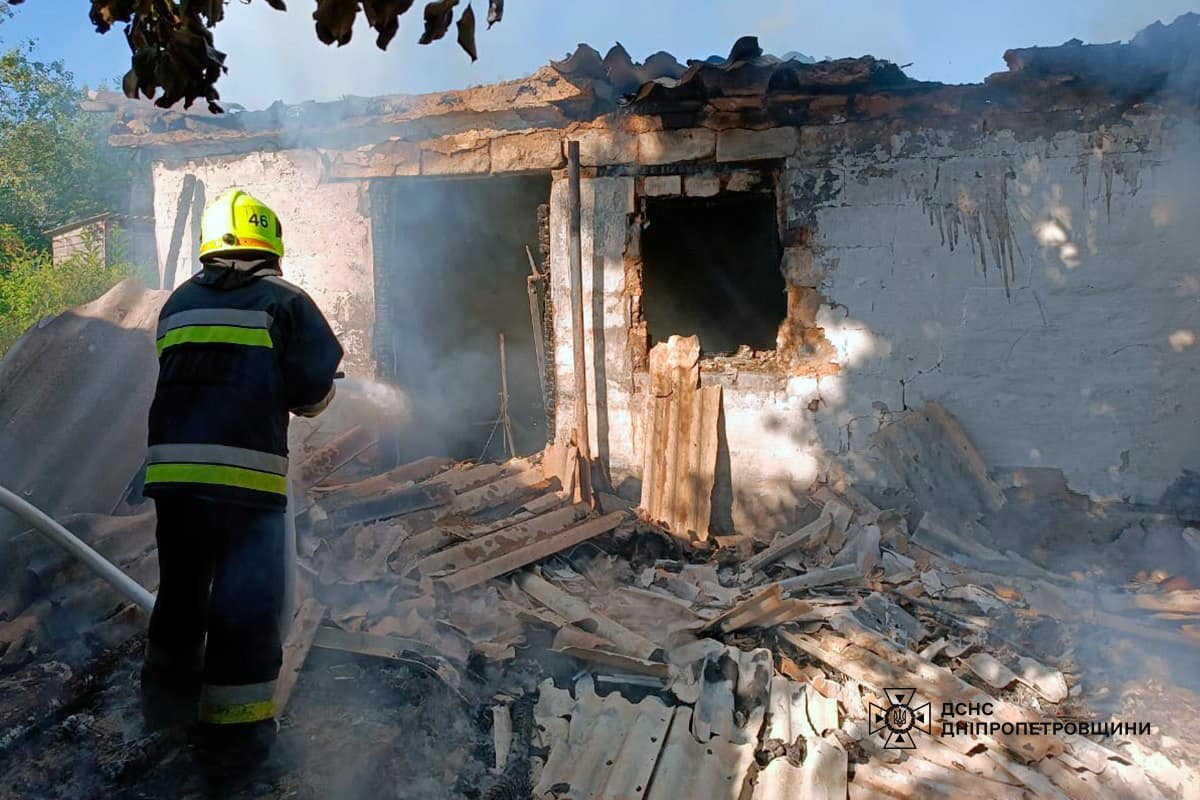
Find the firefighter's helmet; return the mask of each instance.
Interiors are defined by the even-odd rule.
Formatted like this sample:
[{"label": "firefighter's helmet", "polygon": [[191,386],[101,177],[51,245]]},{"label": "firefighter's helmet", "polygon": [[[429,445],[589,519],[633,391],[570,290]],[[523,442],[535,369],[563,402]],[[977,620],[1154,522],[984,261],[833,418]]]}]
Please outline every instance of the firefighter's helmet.
[{"label": "firefighter's helmet", "polygon": [[204,212],[201,219],[200,256],[228,255],[245,252],[260,252],[282,257],[284,253],[281,224],[275,213],[266,205],[241,189],[231,189],[218,197]]}]

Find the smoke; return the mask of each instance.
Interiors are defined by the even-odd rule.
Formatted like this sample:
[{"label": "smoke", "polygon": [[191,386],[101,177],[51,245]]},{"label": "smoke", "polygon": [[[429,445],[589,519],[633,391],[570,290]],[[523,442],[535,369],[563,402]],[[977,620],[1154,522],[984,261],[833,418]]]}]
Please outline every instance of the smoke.
[{"label": "smoke", "polygon": [[399,427],[408,426],[412,418],[412,404],[407,393],[401,387],[359,377],[348,377],[339,381],[338,388],[340,393],[365,402],[375,410],[381,418],[390,420]]}]

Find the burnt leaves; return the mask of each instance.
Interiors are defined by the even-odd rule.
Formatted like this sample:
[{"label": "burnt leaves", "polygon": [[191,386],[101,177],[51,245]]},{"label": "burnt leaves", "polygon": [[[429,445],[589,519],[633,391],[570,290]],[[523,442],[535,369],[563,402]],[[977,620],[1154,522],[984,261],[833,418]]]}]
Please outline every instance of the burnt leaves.
[{"label": "burnt leaves", "polygon": [[[131,68],[121,83],[125,96],[151,98],[159,107],[171,107],[182,100],[185,108],[190,108],[196,100],[204,100],[212,113],[222,112],[215,83],[226,70],[224,53],[215,48],[212,28],[224,19],[226,0],[91,0],[90,20],[101,34],[122,23],[131,52]],[[399,30],[399,18],[413,6],[415,0],[317,0],[313,17],[319,41],[340,46],[349,42],[358,13],[362,10],[370,27],[377,32],[376,45],[385,50]],[[453,21],[458,0],[436,0],[424,5],[424,29],[418,43],[427,44],[444,37]],[[457,22],[457,41],[474,62],[477,57],[474,12],[469,4]],[[503,0],[489,0],[488,27],[501,19],[503,12]],[[263,0],[275,10],[286,11],[285,0]],[[8,0],[15,6],[26,0]]]},{"label": "burnt leaves", "polygon": [[475,16],[470,3],[462,14],[457,24],[457,42],[470,56],[472,61],[478,60],[475,41]]},{"label": "burnt leaves", "polygon": [[457,4],[459,0],[441,0],[437,2],[431,2],[426,5],[424,11],[424,19],[425,29],[419,40],[419,44],[428,44],[444,36],[453,20],[453,9]]}]

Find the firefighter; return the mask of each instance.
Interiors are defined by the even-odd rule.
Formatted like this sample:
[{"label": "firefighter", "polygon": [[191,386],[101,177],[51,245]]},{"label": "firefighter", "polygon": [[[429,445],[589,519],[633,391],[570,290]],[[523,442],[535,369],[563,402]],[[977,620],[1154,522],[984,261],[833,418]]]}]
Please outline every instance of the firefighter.
[{"label": "firefighter", "polygon": [[147,714],[177,721],[183,703],[205,742],[219,742],[226,751],[255,761],[265,756],[275,735],[273,692],[281,661],[279,618],[284,600],[284,553],[288,463],[287,434],[290,413],[315,417],[334,396],[334,377],[344,351],[310,296],[281,277],[282,226],[274,211],[248,193],[236,189],[219,196],[201,216],[200,272],[173,292],[160,313],[157,332],[159,375],[149,418],[149,448],[143,492],[156,502],[160,587],[150,623],[141,681]]}]

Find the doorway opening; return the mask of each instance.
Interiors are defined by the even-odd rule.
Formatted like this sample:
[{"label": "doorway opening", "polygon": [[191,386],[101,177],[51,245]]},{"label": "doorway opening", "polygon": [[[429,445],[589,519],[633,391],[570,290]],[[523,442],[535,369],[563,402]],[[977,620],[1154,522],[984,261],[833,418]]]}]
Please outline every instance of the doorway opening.
[{"label": "doorway opening", "polygon": [[400,387],[411,404],[412,418],[387,446],[389,459],[401,462],[433,454],[463,459],[502,459],[507,456],[501,410],[500,334],[504,334],[509,416],[516,454],[528,454],[545,446],[546,415],[541,392],[526,278],[532,273],[526,247],[538,253],[538,206],[549,201],[550,176],[520,176],[473,179],[413,179],[380,181],[372,189],[376,298],[375,348],[377,376]]}]

